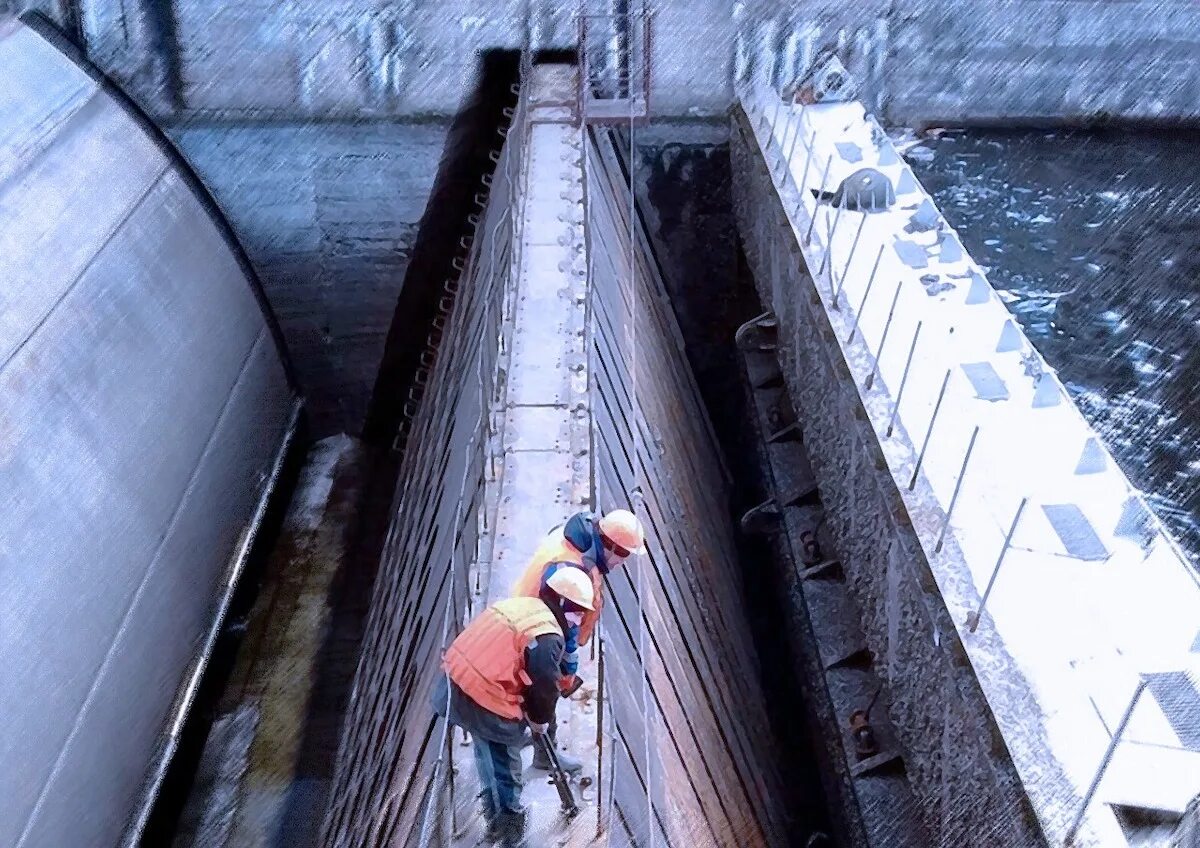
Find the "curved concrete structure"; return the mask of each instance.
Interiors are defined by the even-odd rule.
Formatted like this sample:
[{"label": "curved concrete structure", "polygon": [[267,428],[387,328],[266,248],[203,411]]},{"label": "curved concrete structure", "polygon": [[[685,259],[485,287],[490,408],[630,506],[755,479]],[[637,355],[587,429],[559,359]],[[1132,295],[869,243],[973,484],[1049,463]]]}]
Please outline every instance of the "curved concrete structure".
[{"label": "curved concrete structure", "polygon": [[136,837],[176,740],[177,732],[264,509],[300,410],[281,350],[246,263],[215,208],[176,155],[117,93],[38,26],[0,20],[0,449],[0,846],[110,846]]}]

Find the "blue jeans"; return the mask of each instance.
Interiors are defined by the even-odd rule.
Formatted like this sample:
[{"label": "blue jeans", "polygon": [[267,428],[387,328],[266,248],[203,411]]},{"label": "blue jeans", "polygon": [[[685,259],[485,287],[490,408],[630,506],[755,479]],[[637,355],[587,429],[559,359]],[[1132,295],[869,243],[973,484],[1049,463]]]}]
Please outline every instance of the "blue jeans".
[{"label": "blue jeans", "polygon": [[484,808],[489,817],[494,818],[497,813],[507,811],[520,813],[523,809],[520,802],[523,782],[523,770],[520,746],[510,746],[484,739],[476,733],[472,737]]}]

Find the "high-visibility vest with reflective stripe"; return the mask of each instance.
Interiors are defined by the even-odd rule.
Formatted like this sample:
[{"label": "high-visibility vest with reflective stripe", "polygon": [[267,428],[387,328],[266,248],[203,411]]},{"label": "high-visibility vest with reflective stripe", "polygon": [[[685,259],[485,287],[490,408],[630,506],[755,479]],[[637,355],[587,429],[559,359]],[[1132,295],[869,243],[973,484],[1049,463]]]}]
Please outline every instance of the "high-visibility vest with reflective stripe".
[{"label": "high-visibility vest with reflective stripe", "polygon": [[523,690],[532,682],[525,670],[525,650],[538,636],[550,634],[564,635],[552,612],[541,600],[522,597],[502,600],[485,610],[462,631],[446,651],[443,667],[453,682],[469,697],[486,710],[508,719],[517,720],[522,718]]},{"label": "high-visibility vest with reflective stripe", "polygon": [[[546,536],[535,552],[525,570],[512,587],[511,593],[512,597],[538,597],[546,569],[553,563],[566,562],[584,567],[583,554],[564,538],[561,529],[556,529]],[[603,599],[603,577],[597,568],[588,569],[592,580],[594,597],[593,602],[594,610],[584,613],[579,632],[578,645],[586,645],[590,639],[600,615]]]}]

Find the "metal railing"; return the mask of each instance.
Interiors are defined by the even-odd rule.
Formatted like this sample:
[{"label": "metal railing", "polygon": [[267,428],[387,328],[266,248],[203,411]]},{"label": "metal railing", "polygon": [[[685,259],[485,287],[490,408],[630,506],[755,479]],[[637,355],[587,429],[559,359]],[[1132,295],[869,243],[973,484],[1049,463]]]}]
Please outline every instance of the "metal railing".
[{"label": "metal railing", "polygon": [[579,113],[586,123],[628,124],[631,119],[644,119],[649,115],[651,30],[649,11],[642,5],[625,1],[622,8],[603,14],[582,13],[579,17],[580,72]]}]

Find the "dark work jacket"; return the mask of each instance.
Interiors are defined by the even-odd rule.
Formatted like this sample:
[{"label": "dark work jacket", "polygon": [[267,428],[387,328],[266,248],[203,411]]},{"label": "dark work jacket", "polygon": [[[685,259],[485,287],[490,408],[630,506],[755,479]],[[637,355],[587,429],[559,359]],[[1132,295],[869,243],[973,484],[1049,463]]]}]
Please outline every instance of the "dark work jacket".
[{"label": "dark work jacket", "polygon": [[600,568],[601,574],[608,575],[608,565],[599,530],[599,518],[591,512],[580,512],[571,516],[563,527],[563,536],[571,545],[581,552],[586,571],[593,566]]},{"label": "dark work jacket", "polygon": [[[505,745],[521,745],[528,736],[524,721],[511,720],[486,710],[465,694],[442,673],[435,684],[431,700],[435,714],[462,728],[473,735]],[[539,724],[547,724],[553,719],[559,694],[558,683],[565,641],[559,634],[546,634],[538,637],[525,651],[526,671],[532,682],[524,691],[524,708],[530,720]]]}]

